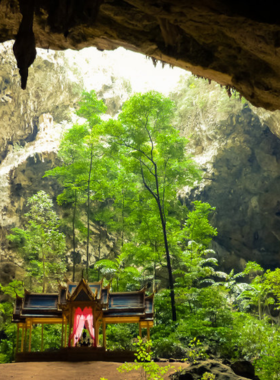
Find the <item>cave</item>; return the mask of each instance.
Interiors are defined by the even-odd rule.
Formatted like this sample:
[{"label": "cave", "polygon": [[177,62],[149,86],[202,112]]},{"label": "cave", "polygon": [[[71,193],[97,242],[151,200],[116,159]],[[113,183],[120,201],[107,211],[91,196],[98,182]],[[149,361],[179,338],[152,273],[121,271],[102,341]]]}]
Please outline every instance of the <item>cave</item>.
[{"label": "cave", "polygon": [[[60,50],[69,49],[81,49],[85,47],[94,46],[101,50],[111,50],[121,46],[127,49],[144,54],[152,58],[155,63],[159,61],[188,70],[194,74],[217,82],[231,90],[235,89],[255,106],[273,110],[279,109],[280,79],[279,61],[280,47],[280,25],[275,4],[271,2],[235,1],[204,0],[197,2],[193,0],[85,0],[81,1],[49,0],[2,0],[0,4],[0,42],[16,39],[14,50],[18,60],[19,67],[26,82],[28,68],[34,60],[36,55],[35,46],[46,49]],[[21,83],[24,88],[26,83]]]},{"label": "cave", "polygon": [[[117,296],[109,308],[114,322],[130,323],[132,317],[139,324],[138,329],[109,330],[108,340],[123,351],[122,338],[130,345],[142,327],[146,328],[149,341],[152,319],[142,325],[137,304],[133,301],[122,320],[116,311],[124,300],[118,295],[150,292],[157,302],[156,327],[164,339],[164,347],[156,346],[156,360],[193,360],[191,348],[200,348],[200,339],[206,344],[210,359],[206,367],[199,358],[197,377],[205,373],[204,369],[214,369],[211,380],[218,370],[233,379],[246,374],[224,367],[237,358],[255,361],[257,377],[251,363],[242,360],[237,366],[249,365],[250,379],[270,379],[273,374],[279,375],[279,344],[280,209],[280,24],[276,6],[269,2],[202,0],[0,0],[0,359],[0,363],[12,361],[16,352],[26,350],[29,329],[29,348],[31,352],[31,336],[41,334],[41,353],[38,341],[33,341],[31,355],[60,360],[57,349],[48,356],[54,344],[64,350],[68,324],[70,343],[73,312],[67,305],[77,294],[66,291],[67,302],[61,302],[63,292],[74,284],[98,283],[103,298],[97,298],[97,291],[91,296],[108,308],[103,296],[111,286]],[[191,169],[183,168],[176,177],[164,174],[162,197],[168,198],[165,219],[166,232],[160,238],[155,209],[143,203],[161,199],[140,192],[146,185],[141,164],[142,181],[133,177],[138,169],[130,162],[122,167],[116,155],[103,166],[98,166],[112,140],[106,143],[105,124],[113,130],[115,121],[122,125],[121,139],[131,123],[131,135],[137,134],[139,116],[136,111],[141,96],[163,97],[174,113],[170,120],[167,112],[161,119],[161,126],[173,128],[174,136],[166,128],[159,141],[154,143],[150,135],[143,150],[151,146],[151,155],[161,153],[160,142],[167,140],[178,160],[172,169],[190,152]],[[79,112],[89,95],[104,107],[100,124],[93,124]],[[56,290],[55,308],[46,305],[46,314],[38,307],[23,315],[20,305],[30,306],[26,300],[52,295]],[[145,64],[152,68],[154,78],[160,68],[160,83],[173,82],[168,89],[145,87],[152,77]],[[196,222],[197,235],[186,232],[192,211],[200,211],[196,201],[201,201],[203,210]],[[137,123],[122,121],[126,106],[134,96],[139,99],[131,106],[131,115],[138,117]],[[10,319],[12,311],[6,307],[12,298],[16,299],[13,321],[18,323],[12,346]],[[88,313],[102,324],[104,351],[106,344],[106,324],[99,313]],[[139,157],[139,150],[132,146],[122,157]],[[128,70],[138,77],[142,90],[129,80]],[[192,184],[183,175],[197,170],[199,174]],[[71,164],[62,153],[65,135]],[[61,323],[62,334],[45,325]],[[73,172],[59,170],[76,163]],[[97,326],[96,338],[91,336],[97,349],[99,330]],[[90,302],[84,291],[79,302]],[[164,192],[167,181],[175,191]],[[145,308],[154,306],[143,297]],[[92,185],[101,182],[106,184],[103,189]],[[257,375],[266,370],[269,376],[263,378]],[[75,156],[76,142],[82,153]],[[156,176],[151,167],[146,165],[149,174]],[[119,75],[118,64],[127,72]],[[32,216],[41,218],[38,227]],[[127,191],[138,195],[125,198]],[[190,140],[184,147],[179,140]],[[151,215],[151,225],[144,212]],[[66,134],[74,130],[71,140]],[[41,193],[41,202],[34,199]],[[83,133],[74,135],[80,127]],[[12,376],[18,376],[11,366]],[[101,133],[94,134],[100,125]],[[269,287],[265,283],[271,275]]]}]

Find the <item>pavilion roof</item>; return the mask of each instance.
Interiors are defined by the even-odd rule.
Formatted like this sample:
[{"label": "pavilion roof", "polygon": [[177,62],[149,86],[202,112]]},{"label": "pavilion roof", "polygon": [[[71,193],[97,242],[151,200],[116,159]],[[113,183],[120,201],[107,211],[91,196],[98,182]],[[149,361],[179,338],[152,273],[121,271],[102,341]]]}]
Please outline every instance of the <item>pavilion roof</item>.
[{"label": "pavilion roof", "polygon": [[83,279],[78,283],[68,282],[66,286],[59,286],[59,293],[31,293],[26,290],[23,298],[17,297],[15,303],[13,315],[13,321],[17,323],[22,322],[27,318],[62,318],[63,310],[68,307],[69,303],[79,305],[89,305],[95,303],[99,304],[100,308],[103,312],[103,316],[107,318],[114,317],[134,316],[139,317],[143,320],[151,320],[153,317],[153,296],[145,296],[145,288],[139,291],[127,292],[110,292],[110,286],[102,287],[102,281],[98,282],[90,283]]}]

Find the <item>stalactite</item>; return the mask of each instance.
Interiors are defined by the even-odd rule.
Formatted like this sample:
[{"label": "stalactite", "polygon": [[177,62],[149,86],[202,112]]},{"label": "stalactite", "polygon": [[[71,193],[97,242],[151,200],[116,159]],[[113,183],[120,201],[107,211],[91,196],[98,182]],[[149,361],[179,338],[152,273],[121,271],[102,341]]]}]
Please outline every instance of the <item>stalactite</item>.
[{"label": "stalactite", "polygon": [[35,38],[33,31],[33,17],[35,0],[20,0],[20,10],[23,16],[15,42],[13,48],[14,53],[21,78],[21,88],[26,89],[27,80],[28,76],[28,69],[34,61],[36,57]]}]

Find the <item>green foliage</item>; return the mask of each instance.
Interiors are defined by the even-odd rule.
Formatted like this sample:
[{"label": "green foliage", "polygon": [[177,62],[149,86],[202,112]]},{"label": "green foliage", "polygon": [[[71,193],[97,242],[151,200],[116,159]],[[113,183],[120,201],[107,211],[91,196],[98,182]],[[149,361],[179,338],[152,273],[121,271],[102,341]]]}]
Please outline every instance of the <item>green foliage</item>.
[{"label": "green foliage", "polygon": [[[209,299],[207,295],[208,289],[198,289],[197,286],[211,286],[214,282],[213,278],[220,275],[214,269],[218,264],[217,259],[211,256],[215,255],[214,251],[207,248],[213,237],[217,235],[217,230],[210,225],[209,220],[209,213],[215,210],[207,203],[197,202],[194,202],[194,210],[188,213],[186,222],[180,234],[181,244],[182,248],[187,244],[187,249],[177,253],[175,263],[177,269],[173,272],[176,276],[176,301],[180,306],[180,310],[186,305],[190,310],[194,309],[197,302],[200,302],[200,294],[206,293],[205,303]],[[213,307],[213,318],[215,314],[215,307]]]},{"label": "green foliage", "polygon": [[279,299],[280,294],[279,290],[280,278],[280,272],[278,268],[274,271],[269,270],[262,275],[264,271],[261,266],[254,262],[248,262],[244,271],[243,272],[244,274],[248,274],[252,277],[254,277],[250,285],[248,285],[244,291],[239,295],[238,299],[242,299],[244,305],[248,307],[252,305],[256,307],[258,311],[258,316],[260,320],[265,317],[265,313],[270,316],[271,305],[277,304],[276,300]]},{"label": "green foliage", "polygon": [[[16,297],[22,297],[24,293],[23,283],[20,281],[14,280],[4,287],[0,283],[0,288],[3,293],[9,296],[9,301],[0,304],[0,328],[2,337],[0,341],[0,363],[6,363],[10,362],[14,359],[16,343],[16,334],[17,328],[16,324],[11,322],[14,304]],[[56,349],[60,348],[61,342],[61,325],[48,325],[44,324],[44,349]],[[32,351],[41,351],[41,326],[33,327],[32,340]],[[19,336],[19,347],[21,344],[21,333]]]},{"label": "green foliage", "polygon": [[[235,92],[232,95],[230,99],[227,92],[227,91],[218,84],[214,82],[209,84],[207,80],[196,78],[194,76],[182,77],[179,84],[175,90],[171,94],[171,99],[175,101],[176,109],[174,121],[174,125],[179,129],[183,130],[188,137],[194,130],[200,130],[205,137],[203,126],[211,126],[213,131],[219,133],[218,126],[221,122],[231,117],[242,109],[244,105],[243,103],[239,101],[239,94]],[[193,142],[198,146],[203,145],[203,141],[200,140],[199,133],[197,133],[195,138],[199,140]]]},{"label": "green foliage", "polygon": [[260,265],[255,262],[254,262],[248,261],[250,262],[247,262],[246,266],[243,272],[246,275],[252,275],[250,276],[257,274],[261,274],[265,271],[264,270]]},{"label": "green foliage", "polygon": [[173,367],[169,365],[161,367],[156,363],[151,360],[152,356],[152,352],[150,350],[152,343],[150,340],[145,343],[138,335],[138,342],[134,344],[137,348],[135,364],[129,363],[125,363],[116,369],[122,373],[129,372],[133,370],[139,370],[140,368],[141,379],[146,380],[163,380],[163,376]]},{"label": "green foliage", "polygon": [[205,349],[199,339],[195,338],[193,339],[192,339],[189,345],[190,349],[188,350],[186,359],[184,360],[194,364],[198,362],[196,361],[199,359],[204,359],[208,358],[208,356],[205,351]]},{"label": "green foliage", "polygon": [[[44,350],[56,350],[60,349],[61,345],[61,332],[62,334],[61,326],[60,324],[56,325],[48,324],[44,324]],[[33,352],[37,352],[41,350],[41,338],[42,326],[38,325],[33,328],[32,333],[32,343],[31,347]]]},{"label": "green foliage", "polygon": [[[75,256],[77,244],[87,236],[87,257],[86,272],[87,278],[89,278],[90,244],[90,223],[92,216],[93,202],[104,202],[109,195],[109,189],[107,175],[111,170],[113,163],[110,159],[101,159],[102,155],[102,145],[94,130],[101,121],[100,115],[106,111],[106,107],[102,100],[98,100],[95,91],[89,93],[83,92],[81,101],[79,103],[79,108],[76,113],[85,119],[84,125],[75,125],[65,133],[61,142],[58,154],[62,161],[62,165],[51,170],[45,173],[45,176],[54,176],[64,188],[63,193],[58,196],[57,200],[60,205],[70,207],[71,211],[69,232],[72,236],[72,247]],[[86,212],[86,224],[82,222],[82,211]],[[75,276],[75,262],[73,268],[73,281]],[[97,218],[104,214],[99,210]]]},{"label": "green foliage", "polygon": [[127,289],[128,284],[135,282],[137,283],[137,279],[139,276],[139,272],[136,267],[130,266],[126,266],[125,263],[127,260],[127,256],[125,252],[122,252],[118,257],[113,260],[108,260],[104,259],[99,261],[95,264],[95,269],[101,268],[101,272],[104,277],[109,280],[112,285],[112,289],[115,291],[123,291]]},{"label": "green foliage", "polygon": [[133,348],[133,342],[137,337],[138,331],[139,333],[138,326],[134,324],[119,324],[117,325],[111,324],[107,326],[106,334],[107,342],[107,348],[111,350],[132,350]]},{"label": "green foliage", "polygon": [[[187,185],[192,186],[194,182],[200,179],[200,174],[194,162],[186,152],[185,148],[187,141],[171,126],[174,104],[167,98],[156,92],[134,95],[124,104],[118,119],[101,122],[100,114],[105,111],[105,107],[93,91],[83,94],[77,114],[85,118],[87,122],[83,125],[74,125],[65,135],[61,143],[59,154],[64,165],[45,173],[56,177],[64,187],[64,191],[58,198],[58,202],[63,205],[72,205],[72,220],[73,248],[75,252],[77,237],[76,233],[81,205],[86,202],[87,224],[86,228],[87,236],[87,274],[89,265],[90,220],[94,221],[100,230],[104,227],[120,235],[121,254],[126,256],[126,263],[118,258],[112,262],[102,260],[94,265],[90,272],[93,278],[105,277],[117,289],[122,286],[138,287],[138,283],[152,280],[154,291],[159,281],[156,274],[162,266],[167,266],[171,291],[173,318],[176,318],[174,305],[172,272],[170,254],[174,258],[180,249],[179,244],[181,225],[186,213],[177,198],[177,191]],[[197,214],[202,213],[207,216],[210,210],[202,204],[197,204]],[[141,273],[131,264],[132,259],[142,268]],[[95,256],[97,262],[101,257],[99,243],[99,252]],[[188,235],[188,225],[184,234]],[[106,202],[110,197],[113,202]],[[31,269],[36,272],[37,267]]]},{"label": "green foliage", "polygon": [[226,342],[232,340],[232,332],[231,328],[233,320],[232,312],[230,307],[226,301],[227,294],[226,290],[210,287],[199,289],[194,287],[185,295],[184,302],[177,304],[178,317],[178,323],[175,324],[170,321],[170,314],[165,312],[167,299],[164,290],[155,295],[155,308],[156,312],[155,319],[156,323],[151,332],[151,334],[154,344],[154,349],[157,356],[170,357],[179,357],[181,358],[186,357],[186,352],[193,339],[198,337],[203,345],[211,347],[211,351],[216,354],[221,353],[226,354],[232,349],[226,346]]},{"label": "green foliage", "polygon": [[272,326],[267,319],[259,320],[248,314],[242,313],[235,314],[233,329],[237,332],[233,341],[235,349],[239,351],[240,358],[241,356],[248,360],[252,360],[254,363],[257,371],[257,375],[263,380],[267,380],[272,379],[272,380],[279,379],[280,369],[279,357],[280,353],[279,345],[280,341],[279,326]]},{"label": "green foliage", "polygon": [[82,93],[81,100],[79,103],[79,108],[76,113],[77,113],[77,115],[82,117],[86,119],[90,127],[91,128],[100,123],[101,121],[100,114],[101,114],[105,113],[107,108],[104,103],[103,100],[98,100],[96,94],[94,90],[93,90],[89,92],[83,91]]},{"label": "green foliage", "polygon": [[145,205],[149,205],[156,210],[158,217],[157,228],[161,230],[169,276],[169,284],[171,291],[172,318],[176,321],[176,314],[174,300],[172,271],[170,259],[170,245],[167,231],[168,223],[167,217],[170,211],[170,207],[176,198],[177,191],[187,185],[192,186],[194,182],[200,178],[199,172],[194,162],[186,153],[185,147],[187,142],[171,125],[171,119],[173,115],[173,103],[167,98],[156,92],[149,92],[145,94],[134,94],[123,106],[122,111],[119,115],[118,120],[111,120],[100,125],[98,133],[105,138],[106,144],[104,155],[113,156],[127,173],[135,173],[138,184],[138,191],[141,195],[141,199],[145,201]]},{"label": "green foliage", "polygon": [[280,268],[276,268],[274,271],[268,270],[266,272],[264,276],[264,286],[267,290],[267,288],[271,290],[277,298],[278,301],[277,304],[280,305]]},{"label": "green foliage", "polygon": [[5,324],[2,328],[3,333],[2,333],[5,337],[0,340],[0,363],[6,363],[11,362],[14,358],[15,350],[16,330],[16,324],[6,323]]},{"label": "green foliage", "polygon": [[186,222],[182,232],[182,236],[186,239],[190,241],[194,241],[200,244],[203,248],[207,248],[212,240],[213,236],[217,236],[217,229],[210,225],[209,220],[208,220],[210,212],[215,211],[215,208],[211,207],[208,203],[204,203],[200,201],[193,201],[194,210],[188,213]]},{"label": "green foliage", "polygon": [[64,234],[59,231],[60,223],[54,210],[52,201],[44,191],[40,191],[28,199],[27,204],[30,208],[29,212],[25,214],[25,229],[13,228],[12,230],[13,234],[6,236],[14,244],[22,254],[27,266],[27,275],[30,279],[30,287],[36,278],[35,286],[40,282],[44,293],[46,291],[47,283],[52,283],[53,279],[61,278],[66,269],[63,257],[66,247]]},{"label": "green foliage", "polygon": [[11,319],[13,311],[14,302],[16,297],[22,297],[24,292],[23,283],[17,280],[14,280],[5,286],[0,284],[0,289],[2,293],[8,296],[8,300],[6,302],[0,303],[0,327],[1,331],[2,339],[0,339],[0,363],[7,363],[13,360],[15,351],[16,328],[16,324],[11,324]]},{"label": "green foliage", "polygon": [[202,377],[201,380],[215,380],[215,375],[208,372],[205,372]]},{"label": "green foliage", "polygon": [[3,293],[8,295],[14,298],[17,296],[19,297],[23,297],[24,291],[23,281],[14,280],[13,281],[8,284],[9,285],[4,286],[0,284],[0,289]]}]

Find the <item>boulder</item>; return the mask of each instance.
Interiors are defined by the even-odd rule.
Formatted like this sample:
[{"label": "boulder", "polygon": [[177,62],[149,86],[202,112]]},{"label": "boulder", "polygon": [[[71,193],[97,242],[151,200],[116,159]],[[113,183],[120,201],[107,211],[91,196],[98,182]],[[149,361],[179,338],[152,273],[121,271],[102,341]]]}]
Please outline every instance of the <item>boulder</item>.
[{"label": "boulder", "polygon": [[[242,374],[236,374],[229,366],[225,365],[218,361],[214,360],[203,361],[198,363],[192,364],[188,368],[174,374],[170,376],[172,380],[200,380],[204,373],[208,372],[215,375],[215,380],[239,380],[256,379],[253,377],[247,377]],[[244,363],[244,371],[250,372],[249,369],[249,364],[247,367]],[[242,368],[241,364],[238,368]]]},{"label": "boulder", "polygon": [[255,371],[254,367],[251,362],[243,360],[238,360],[240,361],[237,361],[231,365],[231,369],[233,370],[235,374],[242,376],[244,376],[250,379],[254,379],[255,377]]}]

